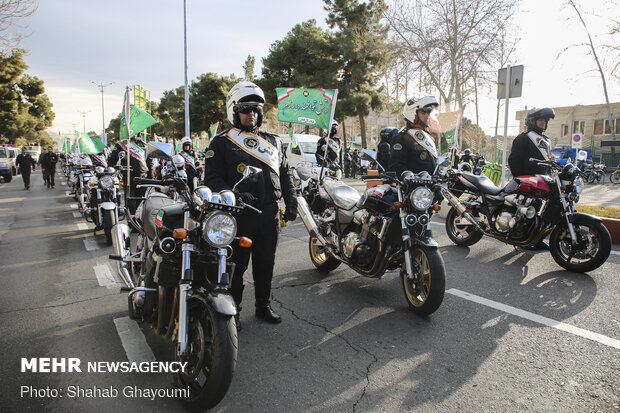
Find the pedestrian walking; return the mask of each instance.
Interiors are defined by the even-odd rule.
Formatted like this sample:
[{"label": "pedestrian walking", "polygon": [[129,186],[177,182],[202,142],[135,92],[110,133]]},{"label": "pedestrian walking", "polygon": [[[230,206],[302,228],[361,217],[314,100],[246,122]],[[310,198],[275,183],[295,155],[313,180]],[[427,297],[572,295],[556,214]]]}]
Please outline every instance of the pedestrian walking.
[{"label": "pedestrian walking", "polygon": [[16,161],[16,166],[20,171],[24,184],[24,189],[29,191],[30,187],[30,176],[32,171],[36,169],[36,165],[35,161],[30,154],[27,153],[27,148],[23,146],[21,154],[17,156]]},{"label": "pedestrian walking", "polygon": [[58,161],[58,155],[53,152],[53,147],[48,145],[47,152],[41,155],[40,162],[44,176],[44,179],[46,183],[48,188],[55,188],[55,175],[56,165]]}]

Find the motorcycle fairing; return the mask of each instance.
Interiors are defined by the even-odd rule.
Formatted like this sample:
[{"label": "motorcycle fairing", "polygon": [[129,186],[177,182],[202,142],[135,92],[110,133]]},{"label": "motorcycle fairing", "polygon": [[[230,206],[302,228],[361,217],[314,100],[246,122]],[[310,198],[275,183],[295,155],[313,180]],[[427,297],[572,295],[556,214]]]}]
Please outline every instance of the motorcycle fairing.
[{"label": "motorcycle fairing", "polygon": [[154,196],[145,201],[143,205],[141,218],[145,233],[149,239],[154,239],[157,235],[155,221],[156,216],[159,210],[165,207],[177,203],[173,200],[164,196]]}]

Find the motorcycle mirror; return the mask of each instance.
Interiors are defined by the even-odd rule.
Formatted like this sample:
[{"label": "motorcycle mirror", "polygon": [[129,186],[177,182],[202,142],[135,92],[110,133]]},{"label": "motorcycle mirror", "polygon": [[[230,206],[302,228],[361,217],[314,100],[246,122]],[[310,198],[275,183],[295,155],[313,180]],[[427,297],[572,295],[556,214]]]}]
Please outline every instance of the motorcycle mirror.
[{"label": "motorcycle mirror", "polygon": [[180,155],[177,154],[172,156],[172,161],[174,165],[177,169],[180,169],[184,167],[185,163],[185,162],[184,158]]},{"label": "motorcycle mirror", "polygon": [[241,179],[233,186],[232,190],[235,191],[237,186],[242,182],[246,180],[252,180],[253,177],[257,177],[259,175],[258,174],[262,173],[262,169],[252,166],[246,166],[243,172],[243,175]]}]

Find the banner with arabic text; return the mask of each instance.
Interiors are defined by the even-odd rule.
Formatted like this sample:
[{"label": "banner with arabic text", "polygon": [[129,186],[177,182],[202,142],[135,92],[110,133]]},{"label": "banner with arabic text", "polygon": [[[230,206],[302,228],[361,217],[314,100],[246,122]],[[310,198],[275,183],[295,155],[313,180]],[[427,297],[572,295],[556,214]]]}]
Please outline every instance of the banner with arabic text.
[{"label": "banner with arabic text", "polygon": [[278,121],[302,124],[312,126],[323,129],[329,130],[336,104],[338,89],[318,89],[296,88],[276,88],[278,100]]}]

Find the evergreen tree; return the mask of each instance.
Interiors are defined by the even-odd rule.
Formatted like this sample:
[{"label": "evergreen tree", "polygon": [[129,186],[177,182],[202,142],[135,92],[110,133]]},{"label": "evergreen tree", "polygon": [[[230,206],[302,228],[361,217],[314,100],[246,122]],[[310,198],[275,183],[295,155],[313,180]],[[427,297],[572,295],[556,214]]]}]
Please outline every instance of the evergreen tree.
[{"label": "evergreen tree", "polygon": [[245,62],[243,67],[244,71],[244,79],[248,81],[254,81],[254,76],[255,58],[254,56],[248,55]]}]

